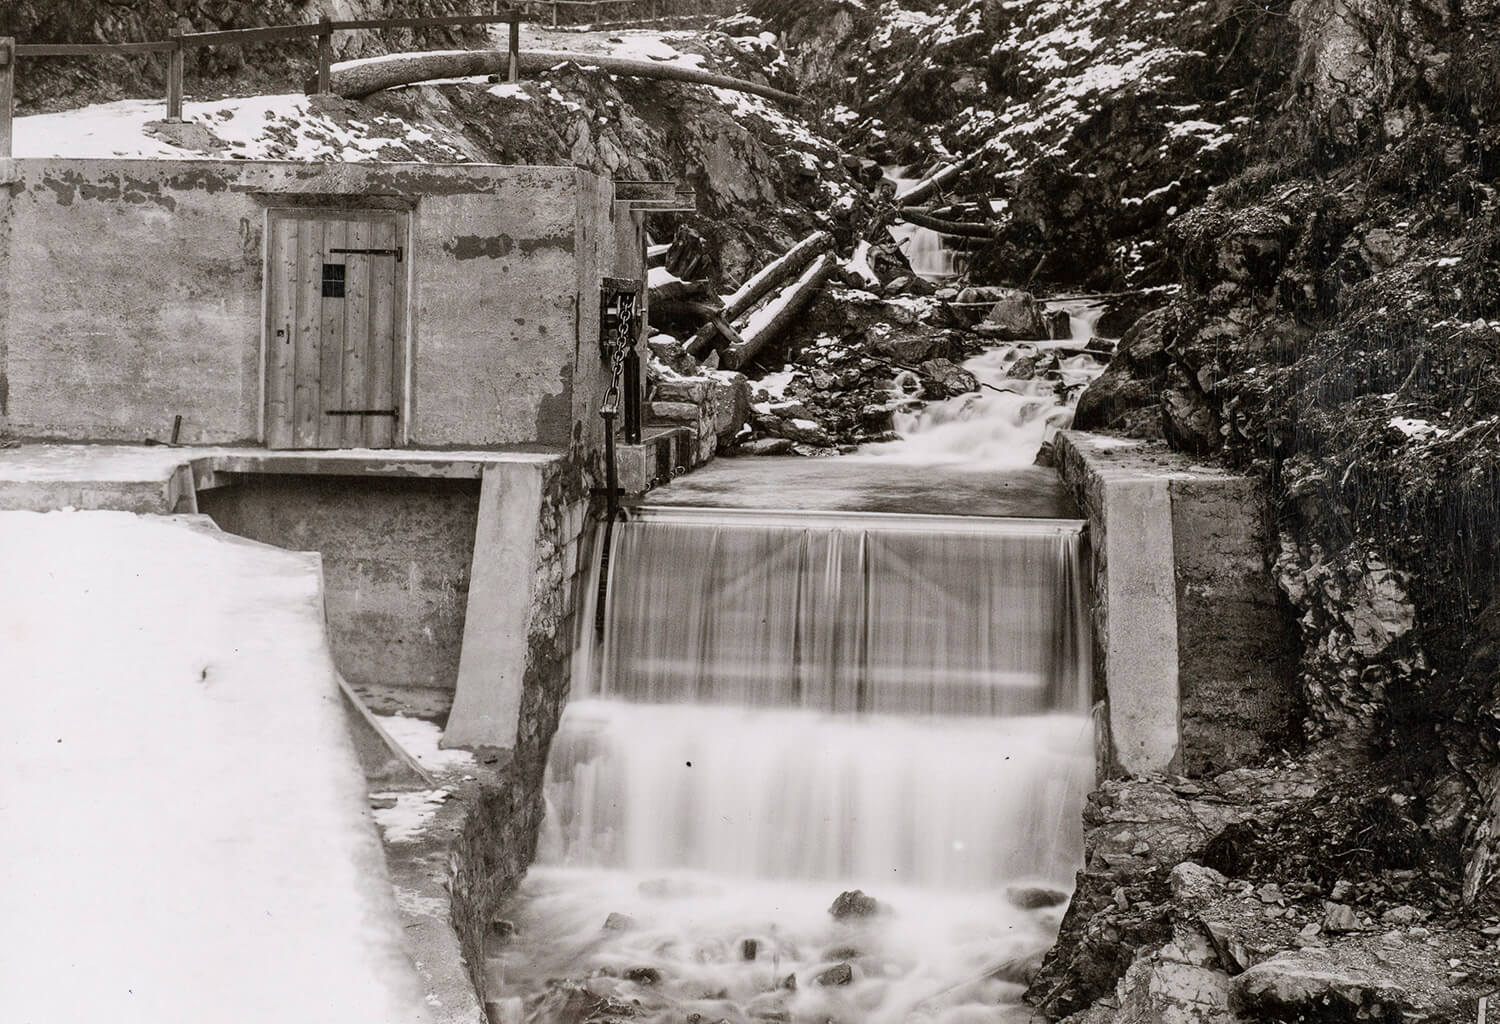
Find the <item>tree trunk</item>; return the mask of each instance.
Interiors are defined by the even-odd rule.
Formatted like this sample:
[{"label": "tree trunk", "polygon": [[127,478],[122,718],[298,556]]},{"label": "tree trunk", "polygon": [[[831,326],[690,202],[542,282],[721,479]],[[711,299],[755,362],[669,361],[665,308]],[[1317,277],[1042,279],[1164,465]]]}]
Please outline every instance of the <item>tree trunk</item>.
[{"label": "tree trunk", "polygon": [[796,281],[785,288],[761,311],[752,320],[750,326],[742,332],[742,343],[731,346],[722,352],[721,363],[726,369],[739,369],[751,360],[766,342],[776,337],[794,322],[832,271],[835,262],[830,254],[823,253],[807,268]]},{"label": "tree trunk", "polygon": [[955,182],[977,159],[983,153],[983,149],[978,149],[957,163],[941,165],[929,175],[895,196],[894,201],[902,205],[912,205],[920,202],[939,189],[944,188]]},{"label": "tree trunk", "polygon": [[[348,98],[359,98],[384,89],[433,79],[509,73],[509,56],[504,50],[477,50],[464,52],[411,54],[334,65],[331,74],[331,89],[335,94]],[[607,73],[657,80],[680,81],[755,94],[795,108],[808,102],[800,97],[763,85],[695,68],[598,54],[543,50],[524,50],[519,53],[522,76],[532,76],[565,62],[598,68]]]},{"label": "tree trunk", "polygon": [[825,231],[817,231],[797,243],[779,258],[768,264],[748,280],[733,294],[725,298],[725,317],[732,321],[747,312],[762,298],[804,267],[816,254],[831,245],[831,235]]},{"label": "tree trunk", "polygon": [[[829,246],[832,240],[828,232],[820,230],[800,241],[779,258],[768,264],[748,280],[734,293],[726,298],[722,316],[725,322],[731,322],[743,315],[758,301],[798,272],[815,254]],[[697,332],[687,342],[686,349],[690,354],[701,358],[711,345],[716,331],[714,324],[710,322]],[[739,336],[723,335],[732,346],[740,343]]]},{"label": "tree trunk", "polygon": [[899,218],[911,224],[949,235],[982,238],[992,238],[997,236],[997,227],[990,223],[947,220],[933,216],[927,211],[920,208],[902,207],[898,213]]}]

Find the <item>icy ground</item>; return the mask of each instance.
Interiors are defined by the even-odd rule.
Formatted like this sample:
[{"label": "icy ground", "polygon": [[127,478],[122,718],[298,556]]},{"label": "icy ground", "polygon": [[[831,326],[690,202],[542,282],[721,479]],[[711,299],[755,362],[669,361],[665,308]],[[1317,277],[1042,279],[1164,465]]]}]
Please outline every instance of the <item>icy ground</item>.
[{"label": "icy ground", "polygon": [[318,567],[312,558],[216,533],[206,521],[105,512],[1,513],[0,667],[7,685],[0,753],[0,897],[0,1019],[12,1024],[70,1021],[358,1024],[432,1019],[403,948],[391,887],[344,718],[323,629]]}]

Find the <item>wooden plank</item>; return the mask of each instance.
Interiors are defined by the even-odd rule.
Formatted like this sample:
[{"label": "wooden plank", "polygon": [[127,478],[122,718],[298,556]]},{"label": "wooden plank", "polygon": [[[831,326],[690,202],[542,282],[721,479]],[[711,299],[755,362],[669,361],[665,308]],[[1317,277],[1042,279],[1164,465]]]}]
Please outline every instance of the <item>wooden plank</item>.
[{"label": "wooden plank", "polygon": [[15,47],[15,55],[27,57],[83,56],[93,56],[109,54],[132,54],[162,52],[170,52],[174,47],[172,41],[160,41],[108,44],[20,44]]},{"label": "wooden plank", "polygon": [[320,31],[317,42],[316,95],[326,95],[331,92],[332,34],[331,19],[325,14],[320,20]]},{"label": "wooden plank", "polygon": [[9,159],[12,153],[13,97],[15,60],[11,55],[14,50],[14,39],[10,37],[0,37],[0,48],[5,58],[0,68],[0,160]]},{"label": "wooden plank", "polygon": [[[344,329],[346,298],[320,298],[320,383],[318,397],[319,432],[316,446],[322,448],[343,447],[344,417],[327,416],[327,410],[343,408],[341,391],[343,375]],[[328,219],[323,221],[323,262],[346,264],[346,296],[347,290],[348,257],[326,255],[326,249],[347,246],[347,221]]]},{"label": "wooden plank", "polygon": [[394,218],[397,230],[398,245],[404,247],[406,253],[405,260],[394,267],[395,281],[393,308],[393,406],[398,410],[399,416],[394,425],[393,446],[405,447],[409,439],[412,413],[411,380],[412,368],[408,365],[410,341],[409,334],[410,315],[408,291],[411,270],[412,248],[409,236],[410,217],[406,214],[396,214]]},{"label": "wooden plank", "polygon": [[321,335],[321,279],[324,254],[322,222],[300,217],[295,222],[297,230],[298,256],[295,281],[296,335],[295,389],[293,407],[294,448],[313,448],[318,446],[321,416]]},{"label": "wooden plank", "polygon": [[170,53],[167,79],[166,118],[168,122],[180,122],[182,118],[185,61],[181,37],[174,31],[173,36],[174,46]]},{"label": "wooden plank", "polygon": [[292,429],[296,316],[295,307],[295,291],[297,248],[297,223],[273,213],[271,214],[267,287],[270,291],[267,320],[267,376],[266,443],[269,448],[287,448],[294,444]]},{"label": "wooden plank", "polygon": [[[369,344],[364,409],[398,409],[395,381],[395,350],[396,278],[405,267],[390,256],[370,257],[371,281]],[[365,434],[370,447],[383,448],[395,445],[396,417],[366,417]],[[392,218],[374,223],[372,248],[394,248],[399,245],[396,221]]]},{"label": "wooden plank", "polygon": [[520,74],[519,47],[520,34],[518,21],[513,21],[509,23],[508,38],[508,81],[512,83],[518,82]]},{"label": "wooden plank", "polygon": [[334,21],[331,26],[336,30],[373,30],[397,28],[458,27],[508,23],[514,24],[519,22],[521,16],[517,11],[487,15],[473,15],[430,17],[417,17]]},{"label": "wooden plank", "polygon": [[197,47],[221,45],[240,45],[248,43],[273,41],[285,39],[313,37],[319,34],[321,26],[316,23],[289,26],[224,30],[183,34],[181,38],[187,47]]},{"label": "wooden plank", "polygon": [[[365,388],[371,338],[371,263],[392,259],[350,253],[344,256],[346,267],[346,288],[342,374],[342,404],[331,407],[348,410],[366,409]],[[374,417],[358,416],[343,416],[342,447],[364,447],[367,442],[366,423]],[[365,220],[347,221],[348,239],[346,245],[350,248],[372,248],[373,226]]]},{"label": "wooden plank", "polygon": [[617,179],[612,182],[614,190],[614,197],[617,201],[638,200],[670,201],[675,200],[678,189],[677,182],[664,180],[623,180]]}]

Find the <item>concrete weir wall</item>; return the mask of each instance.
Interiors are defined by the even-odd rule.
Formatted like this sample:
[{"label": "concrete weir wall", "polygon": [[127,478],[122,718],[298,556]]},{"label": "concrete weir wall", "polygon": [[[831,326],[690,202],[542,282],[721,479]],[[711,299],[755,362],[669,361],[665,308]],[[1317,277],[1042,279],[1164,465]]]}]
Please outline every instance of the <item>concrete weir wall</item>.
[{"label": "concrete weir wall", "polygon": [[131,442],[166,438],[178,414],[184,444],[262,443],[265,439],[265,240],[269,216],[280,209],[396,210],[408,245],[398,272],[406,274],[407,307],[399,447],[486,448],[527,444],[596,449],[602,433],[595,421],[605,382],[597,347],[600,276],[643,277],[643,214],[613,200],[612,183],[575,167],[293,162],[21,159],[13,162],[19,180],[0,190],[0,430],[25,438]]},{"label": "concrete weir wall", "polygon": [[[329,630],[339,671],[359,689],[436,690],[451,694],[457,683],[479,503],[479,481],[411,478],[379,479],[352,477],[257,474],[242,476],[237,483],[198,492],[198,508],[228,532],[280,547],[322,553]],[[435,701],[413,700],[415,705],[446,704],[449,697],[437,695]]]},{"label": "concrete weir wall", "polygon": [[1283,644],[1283,623],[1266,561],[1265,501],[1255,480],[1172,453],[1162,444],[1109,438],[1071,431],[1060,434],[1056,450],[1060,471],[1087,518],[1091,536],[1096,673],[1106,692],[1115,767],[1133,776],[1162,771],[1210,774],[1249,762],[1283,734],[1290,710],[1289,664]]}]

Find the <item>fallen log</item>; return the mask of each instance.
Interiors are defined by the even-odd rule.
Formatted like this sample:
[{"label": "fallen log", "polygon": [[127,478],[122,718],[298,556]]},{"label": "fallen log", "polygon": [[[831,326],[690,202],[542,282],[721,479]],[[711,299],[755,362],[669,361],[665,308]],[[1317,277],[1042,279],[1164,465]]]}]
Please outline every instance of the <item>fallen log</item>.
[{"label": "fallen log", "polygon": [[954,221],[933,216],[921,208],[901,207],[898,212],[899,218],[911,224],[945,234],[955,236],[983,238],[992,238],[998,235],[998,226],[988,222]]},{"label": "fallen log", "polygon": [[[801,240],[780,257],[768,264],[749,279],[734,293],[724,298],[723,320],[731,322],[750,310],[755,304],[798,272],[820,251],[831,246],[831,235],[825,231],[818,231]],[[711,321],[690,338],[686,347],[690,354],[701,358],[712,345],[717,330]],[[739,343],[738,335],[732,338],[725,334],[731,345]]]},{"label": "fallen log", "polygon": [[758,301],[801,269],[818,253],[831,245],[831,235],[825,231],[817,231],[797,243],[780,257],[768,264],[748,280],[733,294],[724,298],[726,317],[731,320],[737,319],[754,306]]},{"label": "fallen log", "polygon": [[702,358],[711,348],[715,347],[715,338],[720,339],[719,347],[738,345],[743,343],[743,338],[727,319],[722,316],[716,316],[711,318],[691,336],[685,346],[686,350],[696,357]]},{"label": "fallen log", "polygon": [[660,330],[667,330],[685,320],[692,322],[700,322],[723,316],[723,311],[717,296],[709,300],[686,298],[670,298],[650,301],[647,306],[648,324]]},{"label": "fallen log", "polygon": [[[452,78],[509,73],[509,54],[503,50],[474,50],[392,55],[337,63],[331,67],[330,90],[341,97],[358,99],[384,89],[440,78]],[[524,50],[519,52],[519,65],[522,75],[534,75],[566,62],[595,67],[612,74],[658,80],[681,81],[758,95],[791,106],[803,106],[807,100],[765,85],[691,67],[589,53],[546,50]]]},{"label": "fallen log", "polygon": [[774,298],[751,316],[748,324],[742,332],[742,341],[725,349],[721,355],[721,365],[727,369],[739,369],[748,363],[766,343],[786,329],[800,314],[816,293],[833,269],[834,260],[831,254],[823,253],[807,267],[794,283],[788,285]]},{"label": "fallen log", "polygon": [[984,150],[976,150],[958,162],[942,164],[926,177],[916,182],[906,189],[897,193],[893,198],[894,203],[905,206],[918,203],[939,189],[944,188],[958,179],[978,158]]}]

